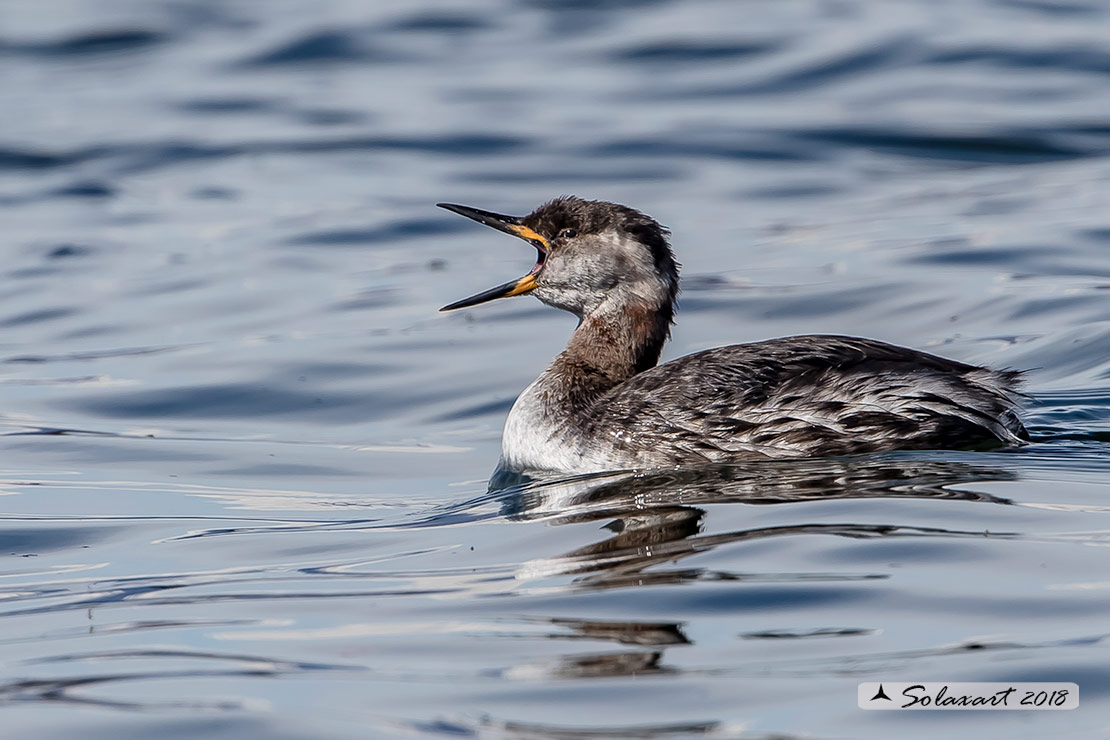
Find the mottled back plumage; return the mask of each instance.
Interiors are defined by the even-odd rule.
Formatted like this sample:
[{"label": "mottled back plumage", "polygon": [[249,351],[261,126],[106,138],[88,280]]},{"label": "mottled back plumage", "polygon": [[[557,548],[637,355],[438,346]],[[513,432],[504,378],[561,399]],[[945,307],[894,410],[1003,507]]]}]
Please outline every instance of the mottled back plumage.
[{"label": "mottled back plumage", "polygon": [[668,453],[670,464],[698,460],[717,462],[746,457],[790,457],[840,455],[899,449],[968,448],[992,443],[1017,444],[1029,438],[1017,415],[1017,373],[980,368],[872,340],[839,336],[798,336],[700,351],[639,374],[605,393],[592,407],[580,410],[580,421],[593,440],[605,436],[606,430],[623,429],[624,434],[609,434],[617,456],[637,457],[636,447],[649,449],[652,459]]},{"label": "mottled back plumage", "polygon": [[679,272],[664,227],[635,208],[562,196],[521,219],[454,205],[445,207],[531,241],[540,255],[529,275],[448,307],[458,307],[530,291],[543,302],[578,315],[580,322],[565,351],[519,396],[507,420],[502,446],[502,469],[580,472],[747,459],[844,455],[903,449],[961,449],[1021,444],[1029,438],[1019,418],[1019,373],[974,366],[869,339],[825,335],[797,336],[706,350],[655,366],[672,322]]}]

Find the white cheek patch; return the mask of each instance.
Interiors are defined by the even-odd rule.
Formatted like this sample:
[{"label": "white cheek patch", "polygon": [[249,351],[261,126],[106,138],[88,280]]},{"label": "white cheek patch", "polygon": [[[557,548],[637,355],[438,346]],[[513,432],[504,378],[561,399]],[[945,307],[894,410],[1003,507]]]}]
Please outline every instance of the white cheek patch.
[{"label": "white cheek patch", "polygon": [[665,301],[672,286],[668,285],[664,277],[657,274],[654,262],[650,254],[646,253],[647,248],[627,235],[623,236],[614,231],[607,231],[600,236],[606,241],[606,247],[620,262],[624,279],[622,283],[629,292],[647,302],[654,304]]},{"label": "white cheek patch", "polygon": [[675,277],[657,274],[653,258],[645,246],[629,236],[611,230],[588,237],[592,241],[572,251],[555,250],[547,259],[536,297],[547,304],[573,313],[582,318],[585,314],[598,308],[611,294],[624,296],[621,302],[630,299],[650,305],[663,305],[669,302],[676,290]]}]

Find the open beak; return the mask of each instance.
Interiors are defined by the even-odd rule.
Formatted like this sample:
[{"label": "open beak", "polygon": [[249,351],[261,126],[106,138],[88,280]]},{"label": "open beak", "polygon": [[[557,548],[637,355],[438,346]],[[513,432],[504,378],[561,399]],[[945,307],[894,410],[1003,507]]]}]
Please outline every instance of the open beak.
[{"label": "open beak", "polygon": [[520,278],[442,307],[439,311],[445,311],[472,306],[499,298],[519,295],[530,292],[537,287],[536,277],[543,265],[547,254],[548,242],[544,237],[523,224],[521,218],[503,215],[455,204],[440,203],[436,205],[496,229],[523,239],[532,244],[538,251],[537,263],[528,274]]}]

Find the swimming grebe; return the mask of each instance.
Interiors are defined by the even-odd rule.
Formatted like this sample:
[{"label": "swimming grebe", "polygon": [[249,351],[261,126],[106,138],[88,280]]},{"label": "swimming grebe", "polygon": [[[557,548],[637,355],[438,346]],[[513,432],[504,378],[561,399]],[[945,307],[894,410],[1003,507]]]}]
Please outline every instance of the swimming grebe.
[{"label": "swimming grebe", "polygon": [[1018,445],[1029,438],[1018,416],[1018,372],[982,368],[870,339],[828,335],[795,336],[705,350],[657,366],[672,323],[678,286],[678,268],[664,227],[647,215],[624,205],[560,196],[524,217],[512,217],[452,204],[437,205],[532,243],[539,259],[528,275],[441,308],[451,310],[529,292],[547,304],[573,313],[581,320],[566,348],[517,399],[507,418],[502,441],[501,469],[572,472],[664,467],[681,464],[764,458],[829,456],[912,449],[962,449],[992,445]]}]

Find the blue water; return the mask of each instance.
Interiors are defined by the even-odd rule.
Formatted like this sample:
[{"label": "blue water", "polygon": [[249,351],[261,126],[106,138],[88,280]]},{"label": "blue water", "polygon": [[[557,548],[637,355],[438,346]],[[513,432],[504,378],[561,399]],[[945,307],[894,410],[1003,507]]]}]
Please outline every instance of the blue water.
[{"label": "blue water", "polygon": [[[394,2],[59,2],[0,5],[0,675],[3,737],[72,738],[773,738],[1095,737],[1110,732],[1110,54],[1110,6],[1096,0],[767,0],[758,2],[513,0],[461,4]],[[564,192],[641,207],[671,228],[685,278],[679,320],[664,360],[702,348],[786,334],[829,332],[870,336],[972,362],[1029,370],[1031,446],[1015,452],[906,454],[557,480],[488,490],[504,416],[516,395],[564,345],[575,320],[525,297],[446,315],[438,306],[525,273],[534,257],[527,247],[431,206],[443,200],[516,214]],[[873,713],[855,707],[859,681],[1074,681],[1081,707],[1073,712]]]}]

